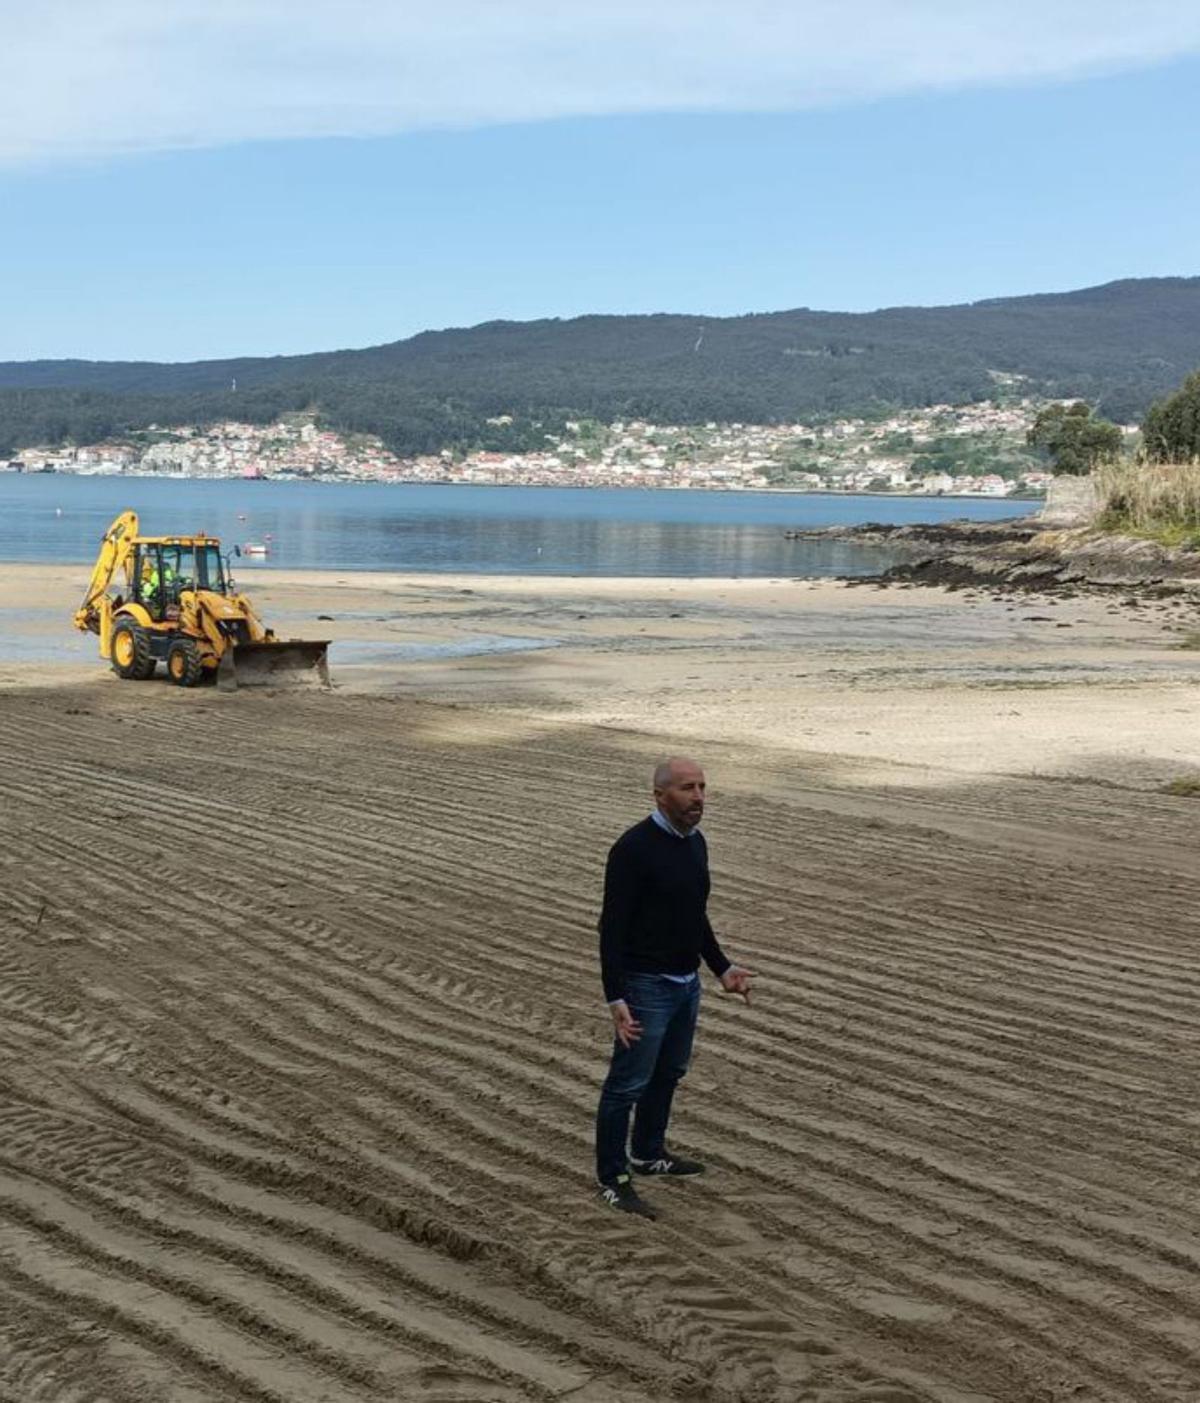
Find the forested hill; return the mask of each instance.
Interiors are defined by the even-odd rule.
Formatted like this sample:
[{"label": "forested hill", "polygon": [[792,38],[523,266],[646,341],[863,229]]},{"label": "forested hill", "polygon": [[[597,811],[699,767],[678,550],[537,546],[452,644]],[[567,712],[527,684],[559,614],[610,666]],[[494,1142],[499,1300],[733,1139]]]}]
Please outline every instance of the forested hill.
[{"label": "forested hill", "polygon": [[[467,329],[430,332],[384,346],[290,357],[254,358],[174,364],[62,361],[0,363],[0,453],[34,442],[91,441],[150,423],[202,423],[225,417],[264,422],[287,410],[315,408],[332,427],[378,433],[398,451],[424,451],[458,443],[516,447],[562,417],[640,417],[662,422],[767,422],[990,397],[995,391],[994,371],[1025,376],[1028,393],[1085,398],[1119,421],[1135,418],[1200,364],[1200,278],[1125,280],[1075,292],[1000,299],[940,308],[894,308],[862,315],[801,310],[727,318],[668,314],[489,323]],[[513,425],[489,426],[485,421],[498,415],[514,415]]]}]

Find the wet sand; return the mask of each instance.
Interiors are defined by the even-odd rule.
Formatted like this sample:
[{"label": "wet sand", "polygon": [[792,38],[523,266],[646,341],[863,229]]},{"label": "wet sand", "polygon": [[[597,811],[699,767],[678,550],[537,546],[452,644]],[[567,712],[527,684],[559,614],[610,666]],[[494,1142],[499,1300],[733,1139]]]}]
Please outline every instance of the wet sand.
[{"label": "wet sand", "polygon": [[[220,692],[117,682],[91,651],[56,656],[86,571],[0,566],[0,1398],[68,1403],[332,1403],[573,1398],[588,1403],[654,1403],[667,1398],[825,1403],[1193,1400],[1200,1388],[1200,1225],[1194,1167],[1200,990],[1194,888],[1200,802],[1159,792],[1168,779],[1197,775],[1194,621],[1182,609],[1079,599],[1057,603],[802,583],[254,576],[252,591],[281,633],[334,637],[334,693]],[[598,1207],[589,1182],[590,1121],[607,1048],[593,932],[605,846],[645,809],[648,767],[675,746],[695,751],[710,768],[714,922],[727,948],[761,973],[751,1008],[709,989],[696,1062],[677,1103],[676,1146],[710,1161],[705,1180],[649,1186],[663,1219],[631,1223]],[[511,639],[536,639],[540,651],[495,651]]]},{"label": "wet sand", "polygon": [[[853,758],[882,781],[893,766],[955,774],[1009,774],[1072,777],[1147,788],[1200,773],[1195,723],[1200,677],[1200,611],[1193,602],[1114,595],[1047,596],[845,584],[822,580],[677,580],[355,574],[244,569],[240,582],[281,636],[332,638],[331,667],[338,695],[366,694],[475,707],[518,717],[635,731],[655,737],[651,746],[764,744],[804,753]],[[0,686],[113,684],[91,637],[74,633],[68,621],[88,578],[82,567],[0,565]]]}]

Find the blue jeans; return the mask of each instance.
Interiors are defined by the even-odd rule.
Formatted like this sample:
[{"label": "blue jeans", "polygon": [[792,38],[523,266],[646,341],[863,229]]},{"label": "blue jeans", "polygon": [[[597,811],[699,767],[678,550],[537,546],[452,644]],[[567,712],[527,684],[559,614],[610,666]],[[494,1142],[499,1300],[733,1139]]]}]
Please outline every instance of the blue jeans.
[{"label": "blue jeans", "polygon": [[635,1108],[631,1149],[634,1159],[651,1160],[665,1156],[665,1139],[675,1087],[688,1070],[700,1001],[700,978],[684,984],[651,974],[636,974],[626,977],[626,999],[631,1012],[642,1028],[640,1039],[627,1048],[614,1038],[611,1065],[600,1096],[596,1136],[597,1178],[605,1183],[628,1171],[627,1145],[630,1117]]}]

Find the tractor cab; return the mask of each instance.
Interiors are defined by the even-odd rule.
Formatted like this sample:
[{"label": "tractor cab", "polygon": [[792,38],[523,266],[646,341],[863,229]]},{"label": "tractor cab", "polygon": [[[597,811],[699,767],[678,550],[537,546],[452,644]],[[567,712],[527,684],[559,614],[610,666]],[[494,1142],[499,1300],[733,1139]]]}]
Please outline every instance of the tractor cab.
[{"label": "tractor cab", "polygon": [[131,602],[142,605],[155,621],[178,618],[180,596],[184,590],[204,590],[223,595],[230,593],[217,539],[202,538],[145,538],[134,545],[130,571]]}]

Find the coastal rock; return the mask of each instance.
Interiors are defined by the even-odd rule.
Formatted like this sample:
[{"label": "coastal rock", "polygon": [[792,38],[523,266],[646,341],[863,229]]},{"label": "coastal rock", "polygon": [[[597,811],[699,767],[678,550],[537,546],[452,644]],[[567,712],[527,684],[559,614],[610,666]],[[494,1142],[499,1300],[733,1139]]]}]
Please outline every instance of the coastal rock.
[{"label": "coastal rock", "polygon": [[885,547],[891,557],[904,557],[876,576],[859,579],[858,583],[911,583],[949,587],[986,586],[993,589],[1050,590],[1060,593],[1079,590],[1133,589],[1156,598],[1195,594],[1200,600],[1200,550],[1168,547],[1153,541],[1101,532],[1089,526],[1057,527],[1038,515],[999,522],[958,521],[894,526],[878,523],[788,533],[794,539],[835,539]]},{"label": "coastal rock", "polygon": [[1100,505],[1095,480],[1090,477],[1060,475],[1052,478],[1047,491],[1046,501],[1040,514],[1040,519],[1044,526],[1065,527],[1087,525],[1096,515]]}]

